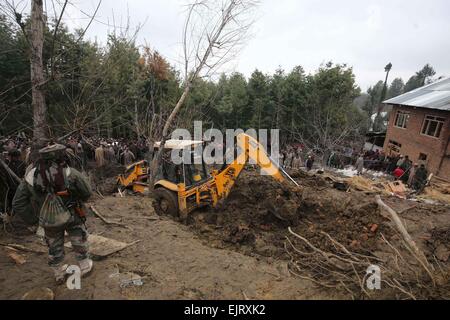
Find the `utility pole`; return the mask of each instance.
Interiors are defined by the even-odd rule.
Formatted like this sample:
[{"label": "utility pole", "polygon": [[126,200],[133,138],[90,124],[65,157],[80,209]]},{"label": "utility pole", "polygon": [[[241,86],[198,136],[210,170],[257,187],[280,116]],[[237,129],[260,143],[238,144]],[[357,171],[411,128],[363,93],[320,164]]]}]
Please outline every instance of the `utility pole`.
[{"label": "utility pole", "polygon": [[385,70],[386,74],[385,80],[381,94],[379,104],[377,110],[377,114],[374,121],[373,127],[373,131],[378,132],[376,131],[381,131],[383,128],[383,120],[381,114],[381,112],[383,108],[383,104],[382,103],[384,100],[386,96],[387,90],[387,86],[389,74],[392,68],[392,63],[389,63],[389,64],[385,66]]},{"label": "utility pole", "polygon": [[389,63],[385,68],[386,76],[382,92],[380,99],[380,106],[384,100],[386,96],[387,90],[387,85],[389,74],[392,68],[392,63]]}]

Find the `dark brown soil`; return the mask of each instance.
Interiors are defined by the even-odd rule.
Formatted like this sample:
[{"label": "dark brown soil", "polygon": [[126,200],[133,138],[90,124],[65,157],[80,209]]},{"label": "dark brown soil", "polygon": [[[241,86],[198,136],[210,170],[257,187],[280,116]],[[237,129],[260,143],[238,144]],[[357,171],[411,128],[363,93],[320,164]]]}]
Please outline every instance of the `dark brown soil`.
[{"label": "dark brown soil", "polygon": [[288,258],[284,249],[285,238],[288,234],[287,227],[291,227],[296,232],[306,237],[319,247],[326,249],[325,236],[319,232],[324,231],[346,246],[351,246],[355,252],[368,252],[373,251],[377,248],[380,231],[387,237],[393,232],[380,213],[373,197],[360,192],[347,193],[333,188],[331,183],[319,176],[314,177],[298,173],[293,176],[302,187],[298,188],[288,184],[279,184],[270,177],[262,176],[252,171],[247,171],[242,173],[229,197],[219,208],[192,213],[191,228],[215,246],[233,248],[250,255],[255,254],[273,258]]}]

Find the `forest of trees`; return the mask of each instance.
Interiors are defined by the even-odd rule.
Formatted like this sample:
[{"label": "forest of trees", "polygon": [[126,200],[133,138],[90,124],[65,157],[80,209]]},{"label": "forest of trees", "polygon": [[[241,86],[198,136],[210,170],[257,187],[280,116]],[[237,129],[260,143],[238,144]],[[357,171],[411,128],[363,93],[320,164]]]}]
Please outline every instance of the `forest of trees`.
[{"label": "forest of trees", "polygon": [[[81,30],[72,32],[61,24],[55,33],[54,22],[45,25],[43,55],[45,79],[44,87],[48,112],[47,118],[50,135],[55,138],[74,132],[109,137],[134,137],[138,135],[149,137],[153,140],[159,139],[164,123],[183,91],[180,71],[175,68],[153,48],[142,48],[135,43],[135,36],[114,33],[109,34],[106,46],[84,39]],[[385,82],[381,81],[368,90],[368,97],[363,107],[353,103],[361,94],[352,69],[346,65],[329,62],[320,66],[316,72],[307,74],[300,65],[288,71],[280,69],[273,74],[264,74],[256,69],[248,79],[241,73],[223,74],[213,78],[200,78],[196,80],[184,107],[178,115],[174,126],[190,128],[195,120],[203,120],[205,126],[220,128],[280,128],[282,140],[302,142],[310,148],[331,149],[347,140],[363,136],[369,126],[369,118],[378,104]],[[33,126],[33,115],[31,106],[30,51],[27,39],[22,31],[29,28],[29,21],[15,23],[0,14],[0,136],[7,136],[22,131],[31,133]],[[420,86],[436,73],[428,64],[405,84],[400,78],[393,80],[387,91],[387,97],[392,97]]]}]

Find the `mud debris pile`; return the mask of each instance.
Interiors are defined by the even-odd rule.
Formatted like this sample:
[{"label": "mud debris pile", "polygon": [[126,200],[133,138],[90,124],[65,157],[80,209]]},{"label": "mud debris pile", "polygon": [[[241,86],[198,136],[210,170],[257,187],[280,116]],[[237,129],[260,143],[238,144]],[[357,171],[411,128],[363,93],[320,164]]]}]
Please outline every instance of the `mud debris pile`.
[{"label": "mud debris pile", "polygon": [[281,184],[267,176],[262,176],[256,171],[245,170],[239,178],[228,199],[219,208],[193,213],[191,224],[192,228],[203,236],[211,243],[215,243],[220,247],[231,247],[249,254],[257,254],[268,257],[279,258],[287,258],[284,248],[284,244],[287,234],[287,227],[291,227],[295,232],[304,235],[319,247],[326,246],[326,241],[320,231],[328,233],[341,243],[357,251],[365,252],[376,250],[379,232],[389,235],[392,231],[386,224],[386,220],[380,215],[379,210],[373,196],[368,196],[363,193],[347,193],[333,188],[333,183],[320,175],[311,176],[301,172],[294,172],[293,177],[300,185],[300,189],[289,183]]},{"label": "mud debris pile", "polygon": [[[314,282],[350,293],[353,298],[376,298],[361,289],[361,281],[366,273],[366,267],[375,264],[380,265],[392,290],[385,290],[380,298],[440,298],[449,296],[450,292],[446,282],[435,287],[430,278],[408,251],[399,233],[385,213],[380,211],[373,192],[368,192],[336,188],[334,180],[322,174],[310,175],[300,171],[291,174],[300,185],[299,189],[291,184],[279,184],[270,177],[262,176],[256,171],[247,170],[242,173],[229,197],[220,207],[193,213],[190,226],[208,246],[235,250],[251,256],[263,257],[269,261],[280,260],[288,262],[289,269],[300,267],[296,271]],[[391,203],[396,205],[403,214],[402,218],[409,219],[406,224],[414,240],[420,245],[428,260],[434,264],[436,255],[441,262],[449,261],[448,229],[431,231],[429,227],[435,223],[442,226],[442,221],[448,221],[449,208],[411,202],[393,197],[386,197]],[[433,272],[434,279],[447,279],[450,274],[450,266],[447,264],[433,267],[440,272]],[[409,274],[402,271],[403,266],[398,265],[398,259],[403,259],[409,269]],[[354,265],[347,261],[357,261],[356,270]],[[396,287],[396,282],[401,283],[401,290]],[[428,244],[423,238],[428,233]]]}]

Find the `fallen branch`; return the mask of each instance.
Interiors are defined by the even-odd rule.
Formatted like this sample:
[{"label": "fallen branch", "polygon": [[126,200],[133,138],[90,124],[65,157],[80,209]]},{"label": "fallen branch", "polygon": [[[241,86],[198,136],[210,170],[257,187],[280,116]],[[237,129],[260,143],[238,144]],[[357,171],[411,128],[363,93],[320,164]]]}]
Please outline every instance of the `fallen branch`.
[{"label": "fallen branch", "polygon": [[134,245],[141,242],[143,240],[138,240],[134,241],[128,244],[124,247],[124,249]]},{"label": "fallen branch", "polygon": [[104,196],[103,195],[98,188],[97,186],[96,190],[99,196],[103,199],[104,199]]},{"label": "fallen branch", "polygon": [[100,219],[106,224],[111,225],[115,225],[127,228],[131,229],[130,228],[130,227],[122,223],[114,221],[109,220],[102,215],[96,210],[94,206],[90,206],[91,209],[94,215]]},{"label": "fallen branch", "polygon": [[412,254],[418,261],[423,267],[433,281],[433,285],[435,285],[435,280],[433,274],[430,270],[434,270],[433,266],[429,263],[424,254],[417,246],[406,229],[398,215],[394,210],[382,201],[380,196],[378,194],[376,197],[376,201],[378,205],[390,214],[392,220],[406,243]]},{"label": "fallen branch", "polygon": [[46,251],[41,250],[37,250],[26,247],[18,244],[14,244],[0,243],[0,247],[1,246],[11,249],[11,248],[17,250],[26,252],[30,252],[40,254],[46,253]]},{"label": "fallen branch", "polygon": [[10,176],[17,184],[19,184],[21,183],[21,179],[14,173],[4,161],[0,158],[0,165],[4,167],[4,168]]},{"label": "fallen branch", "polygon": [[245,300],[250,300],[246,294],[242,289],[241,292]]}]

